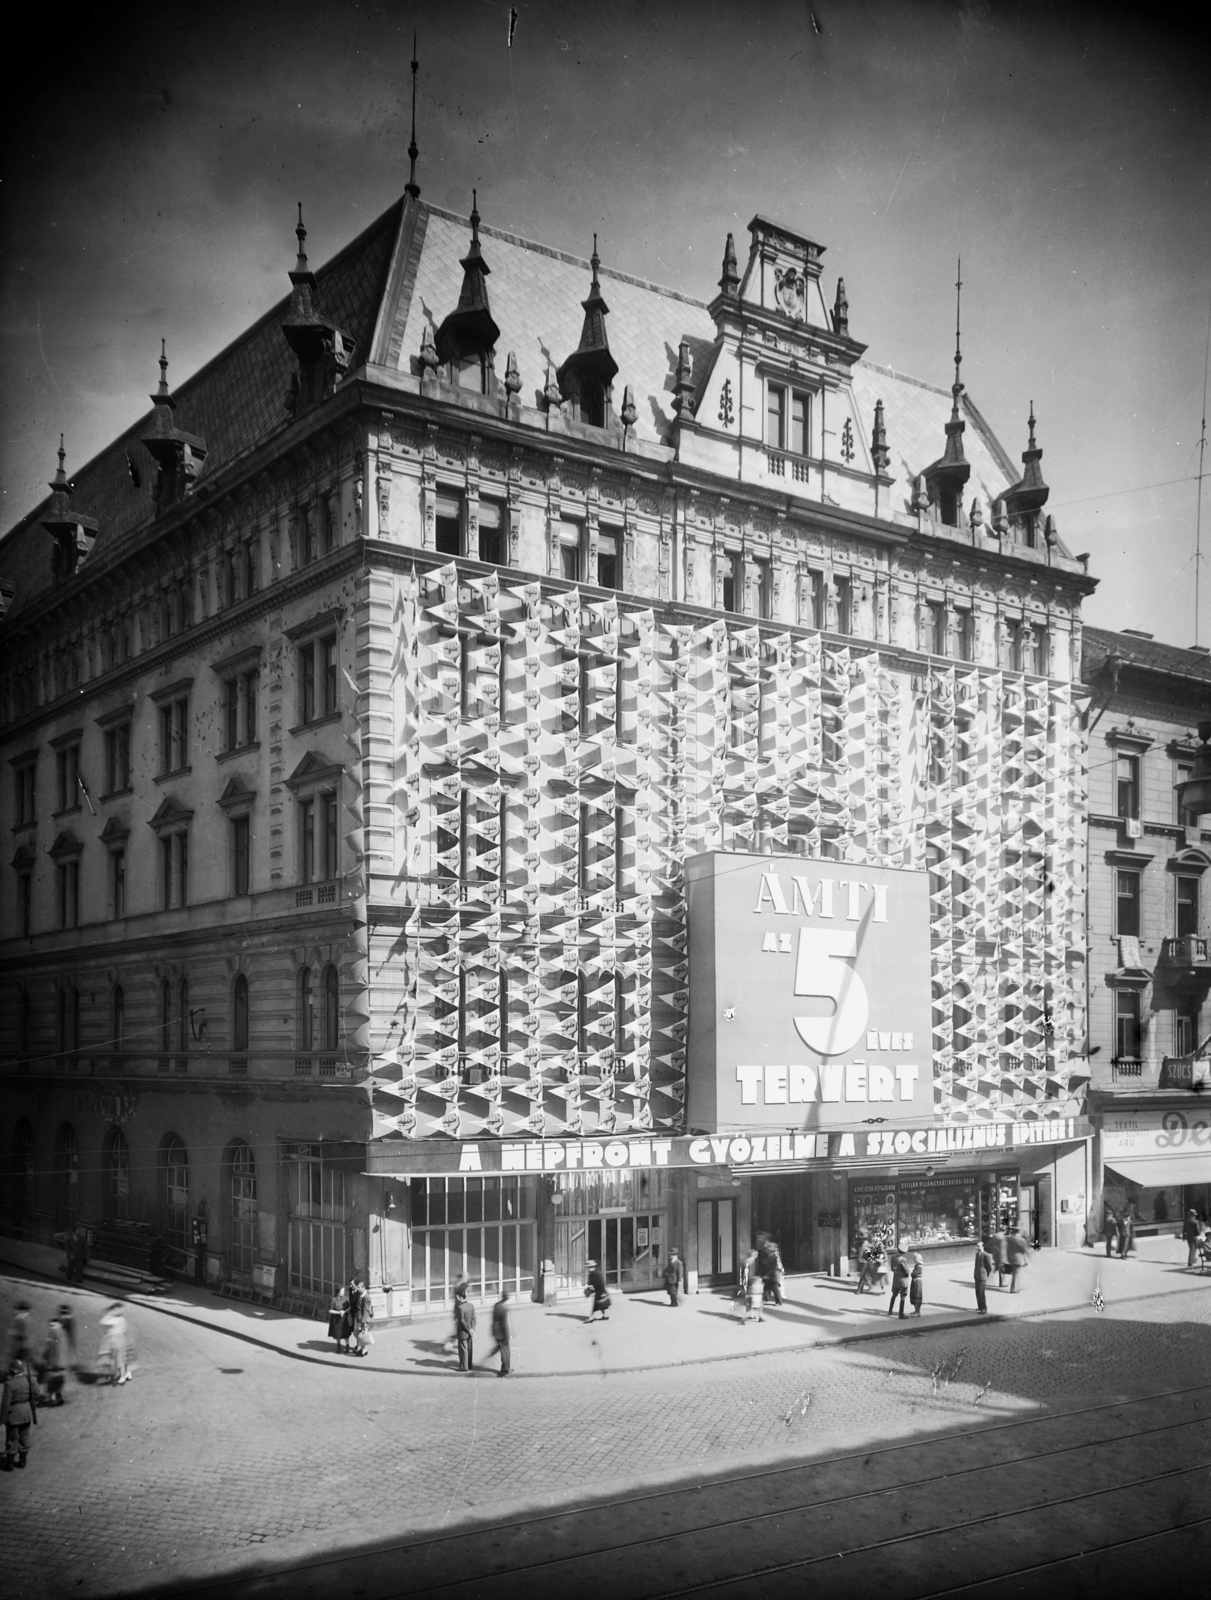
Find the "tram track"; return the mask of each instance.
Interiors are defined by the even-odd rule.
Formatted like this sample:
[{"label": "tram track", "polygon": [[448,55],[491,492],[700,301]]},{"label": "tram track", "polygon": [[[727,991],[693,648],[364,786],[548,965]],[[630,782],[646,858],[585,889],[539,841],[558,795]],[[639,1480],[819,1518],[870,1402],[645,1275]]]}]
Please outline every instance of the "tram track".
[{"label": "tram track", "polygon": [[[1199,1405],[1211,1401],[1211,1384],[1201,1384],[1009,1419],[959,1431],[897,1441],[862,1450],[738,1471],[691,1485],[659,1485],[600,1504],[572,1505],[413,1538],[363,1553],[358,1559],[409,1564],[410,1579],[372,1587],[377,1600],[394,1600],[394,1596],[448,1595],[462,1590],[479,1595],[505,1589],[520,1581],[531,1595],[552,1592],[576,1580],[578,1570],[671,1547],[677,1540],[714,1541],[744,1530],[774,1529],[788,1519],[827,1515],[830,1507],[851,1512],[863,1502],[873,1506],[881,1497],[902,1496],[973,1482],[1002,1470],[1023,1469],[1107,1447],[1129,1446],[1211,1423],[1211,1410],[1198,1416]],[[951,1466],[947,1471],[889,1479],[836,1494],[787,1500],[771,1508],[725,1517],[696,1515],[676,1527],[596,1543],[565,1553],[526,1559],[545,1529],[561,1531],[570,1521],[608,1516],[611,1528],[623,1528],[643,1516],[671,1515],[678,1504],[692,1506],[742,1490],[750,1497],[793,1480],[893,1464],[898,1456],[941,1447],[955,1453],[1003,1435],[1027,1437],[1041,1427],[1060,1428],[1176,1400],[1196,1413],[1140,1428],[1102,1432],[1038,1450],[1014,1451],[999,1460]],[[1041,1513],[1211,1470],[1211,1459],[1001,1511],[920,1528],[884,1539],[773,1563],[679,1587],[646,1590],[653,1600],[755,1585],[756,1589],[842,1557],[850,1571],[855,1560],[994,1525],[1005,1518]],[[351,1558],[338,1555],[256,1578],[220,1579],[184,1592],[210,1595],[239,1589],[251,1595],[323,1593],[318,1574]],[[466,1556],[469,1543],[490,1544],[485,1564],[468,1571]],[[439,1577],[446,1554],[459,1571]],[[312,1581],[301,1588],[289,1580],[305,1576]]]}]

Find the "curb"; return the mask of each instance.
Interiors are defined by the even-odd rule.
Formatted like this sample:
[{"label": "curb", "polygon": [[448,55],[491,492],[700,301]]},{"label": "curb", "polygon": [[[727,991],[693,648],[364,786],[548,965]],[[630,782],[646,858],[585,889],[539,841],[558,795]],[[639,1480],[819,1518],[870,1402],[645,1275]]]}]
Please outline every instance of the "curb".
[{"label": "curb", "polygon": [[[621,1376],[634,1373],[670,1370],[855,1345],[896,1337],[915,1337],[962,1328],[1011,1323],[1087,1309],[1090,1301],[1086,1300],[1013,1313],[960,1314],[929,1322],[919,1319],[902,1319],[916,1326],[873,1327],[830,1339],[818,1339],[767,1350],[744,1350],[678,1360],[575,1369],[515,1372],[511,1375],[525,1380]],[[205,1319],[130,1292],[112,1297],[186,1322],[291,1360],[349,1370],[351,1361],[287,1349],[239,1330],[223,1327]],[[455,1368],[417,1371],[407,1367],[376,1365],[368,1370],[403,1378],[451,1380],[467,1375]],[[1192,1285],[1115,1299],[1114,1306],[1137,1303],[1192,1291]],[[32,1268],[14,1268],[18,1272],[54,1284],[57,1280]],[[483,1376],[498,1376],[491,1368],[472,1369]],[[15,1265],[0,1259],[0,1267],[11,1268]]]}]

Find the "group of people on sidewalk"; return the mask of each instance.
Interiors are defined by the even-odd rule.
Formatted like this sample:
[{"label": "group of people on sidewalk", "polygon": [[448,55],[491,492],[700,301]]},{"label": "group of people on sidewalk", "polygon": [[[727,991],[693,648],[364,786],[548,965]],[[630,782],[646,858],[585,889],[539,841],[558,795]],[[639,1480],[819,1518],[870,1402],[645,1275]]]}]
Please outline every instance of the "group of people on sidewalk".
[{"label": "group of people on sidewalk", "polygon": [[998,1287],[1003,1288],[1006,1274],[1010,1275],[1010,1293],[1018,1293],[1021,1273],[1029,1262],[1031,1248],[1025,1237],[1015,1229],[1005,1233],[999,1233],[977,1245],[974,1266],[974,1287],[978,1313],[987,1314],[987,1282],[994,1269],[998,1276]]},{"label": "group of people on sidewalk", "polygon": [[[474,1373],[474,1332],[477,1321],[476,1307],[469,1297],[469,1282],[463,1277],[454,1287],[454,1343],[457,1348],[460,1372]],[[493,1306],[491,1321],[491,1331],[494,1343],[485,1360],[489,1360],[498,1352],[500,1356],[499,1378],[512,1376],[510,1294],[507,1288],[502,1288],[500,1296]]]},{"label": "group of people on sidewalk", "polygon": [[94,1368],[83,1368],[78,1359],[75,1316],[71,1304],[63,1301],[48,1320],[45,1338],[37,1344],[31,1326],[32,1306],[24,1299],[17,1304],[8,1333],[0,1407],[0,1424],[4,1430],[4,1452],[0,1460],[0,1470],[24,1469],[31,1442],[31,1427],[38,1425],[38,1407],[60,1407],[66,1403],[65,1389],[68,1370],[76,1373],[81,1380],[120,1385],[132,1380],[131,1343],[123,1307],[115,1301],[100,1318],[102,1333]]},{"label": "group of people on sidewalk", "polygon": [[[892,1295],[887,1315],[894,1315],[898,1306],[900,1318],[906,1317],[905,1303],[912,1306],[914,1316],[921,1314],[924,1298],[924,1264],[922,1254],[889,1248],[882,1237],[858,1240],[860,1270],[855,1292],[861,1294],[872,1287],[877,1293],[890,1287]],[[986,1290],[989,1277],[996,1271],[999,1286],[1003,1288],[1006,1276],[1010,1276],[1010,1292],[1019,1293],[1021,1273],[1030,1259],[1030,1244],[1018,1230],[996,1233],[976,1246],[973,1277],[977,1309],[980,1314],[987,1314]]]},{"label": "group of people on sidewalk", "polygon": [[374,1342],[372,1327],[374,1311],[370,1293],[355,1275],[350,1278],[348,1286],[337,1291],[330,1302],[328,1320],[328,1336],[336,1341],[337,1352],[365,1357]]}]

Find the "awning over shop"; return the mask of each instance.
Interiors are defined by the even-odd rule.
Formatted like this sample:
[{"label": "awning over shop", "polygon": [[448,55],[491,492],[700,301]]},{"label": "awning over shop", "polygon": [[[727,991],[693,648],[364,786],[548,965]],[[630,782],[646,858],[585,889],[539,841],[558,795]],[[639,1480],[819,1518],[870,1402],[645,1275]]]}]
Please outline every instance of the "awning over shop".
[{"label": "awning over shop", "polygon": [[1118,1158],[1106,1164],[1106,1170],[1145,1188],[1152,1188],[1211,1183],[1211,1152],[1133,1159]]}]

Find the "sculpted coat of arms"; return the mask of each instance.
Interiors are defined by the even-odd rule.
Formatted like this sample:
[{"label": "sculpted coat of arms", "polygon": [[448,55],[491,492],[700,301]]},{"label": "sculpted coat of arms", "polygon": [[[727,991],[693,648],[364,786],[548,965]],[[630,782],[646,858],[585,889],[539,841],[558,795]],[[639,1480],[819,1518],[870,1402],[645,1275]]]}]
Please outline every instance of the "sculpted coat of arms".
[{"label": "sculpted coat of arms", "polygon": [[805,313],[805,279],[803,273],[794,266],[783,268],[775,266],[774,273],[778,307],[785,314],[798,320],[803,320]]}]

